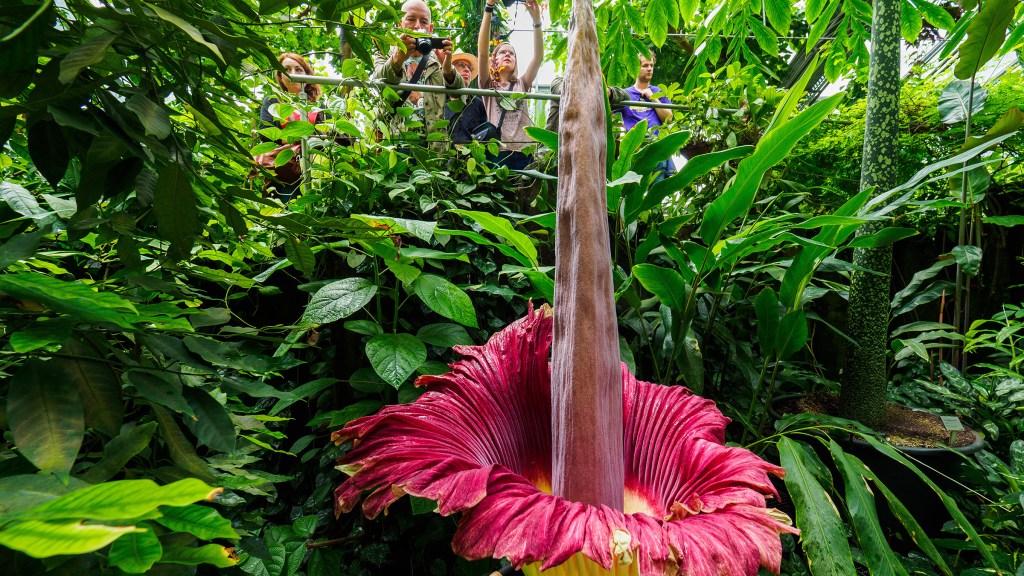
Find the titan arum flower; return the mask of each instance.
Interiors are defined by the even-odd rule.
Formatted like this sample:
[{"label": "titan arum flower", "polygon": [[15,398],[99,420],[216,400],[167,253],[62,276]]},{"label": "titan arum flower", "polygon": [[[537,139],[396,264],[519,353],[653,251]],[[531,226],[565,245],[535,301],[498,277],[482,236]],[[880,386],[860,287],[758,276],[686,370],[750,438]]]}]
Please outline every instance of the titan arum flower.
[{"label": "titan arum flower", "polygon": [[445,376],[421,376],[416,383],[428,389],[415,403],[385,407],[377,414],[356,420],[334,435],[337,442],[353,442],[340,467],[351,476],[335,492],[337,513],[351,511],[368,490],[361,510],[372,519],[405,493],[434,500],[441,515],[461,514],[452,549],[468,559],[505,558],[528,574],[615,574],[711,576],[755,575],[760,565],[778,573],[781,556],[780,533],[797,532],[766,507],[766,495],[775,494],[767,474],[782,476],[783,470],[740,448],[723,446],[726,419],[711,403],[686,389],[637,381],[620,362],[611,275],[605,188],[605,105],[592,3],[574,1],[560,120],[554,308],[542,307],[493,336],[485,346],[455,348],[463,356]]}]

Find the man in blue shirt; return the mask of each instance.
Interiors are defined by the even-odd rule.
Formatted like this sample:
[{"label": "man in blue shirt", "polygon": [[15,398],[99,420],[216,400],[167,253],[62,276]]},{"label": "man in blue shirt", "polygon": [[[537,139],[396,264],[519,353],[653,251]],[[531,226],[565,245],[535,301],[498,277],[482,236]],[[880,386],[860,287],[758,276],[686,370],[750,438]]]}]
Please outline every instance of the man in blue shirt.
[{"label": "man in blue shirt", "polygon": [[[666,96],[655,96],[662,91],[658,87],[651,84],[655,62],[654,54],[649,54],[649,58],[639,54],[640,68],[635,84],[625,89],[631,100],[638,101],[651,101],[656,100],[665,103],[671,103]],[[642,120],[647,120],[649,129],[653,135],[657,135],[659,127],[671,117],[671,110],[661,108],[633,107],[627,106],[621,112],[624,127],[627,131],[631,129]],[[676,172],[670,158],[658,166],[662,173],[658,180],[670,176]]]}]

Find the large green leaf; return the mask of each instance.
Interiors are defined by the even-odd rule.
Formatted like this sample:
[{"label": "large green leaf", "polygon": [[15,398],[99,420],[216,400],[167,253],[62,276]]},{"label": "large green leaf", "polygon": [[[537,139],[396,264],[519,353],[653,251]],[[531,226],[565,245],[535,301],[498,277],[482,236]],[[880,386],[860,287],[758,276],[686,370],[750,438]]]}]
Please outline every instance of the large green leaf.
[{"label": "large green leaf", "polygon": [[975,82],[973,96],[971,92],[972,81],[968,80],[954,80],[943,89],[938,100],[938,109],[942,122],[946,124],[953,124],[965,120],[969,114],[976,114],[981,111],[987,98],[988,92]]},{"label": "large green leaf", "polygon": [[687,187],[698,178],[729,161],[741,158],[749,154],[755,149],[751,146],[741,146],[700,155],[688,161],[675,175],[654,184],[636,209],[626,215],[626,222],[633,222],[638,215],[659,205],[666,198],[672,194]]},{"label": "large green leaf", "polygon": [[908,576],[907,572],[888,544],[878,519],[875,507],[874,496],[868,488],[866,480],[859,472],[854,462],[863,466],[854,456],[845,454],[834,440],[829,440],[829,448],[844,482],[847,505],[855,532],[869,570],[872,575],[887,576]]},{"label": "large green leaf", "polygon": [[775,349],[780,359],[786,359],[799,350],[805,345],[808,337],[807,323],[805,313],[802,308],[797,308],[788,312],[779,323],[777,331]]},{"label": "large green leaf", "polygon": [[188,35],[193,41],[206,47],[223,63],[225,63],[224,58],[216,45],[206,40],[201,32],[193,25],[181,17],[160,7],[147,3],[143,2],[143,4],[153,11],[158,17],[172,24],[180,29]]},{"label": "large green leaf", "polygon": [[988,545],[984,541],[953,499],[948,495],[925,473],[912,463],[902,454],[890,445],[883,443],[869,435],[862,435],[861,438],[877,450],[892,459],[900,463],[921,480],[938,495],[944,506],[959,527],[975,545],[987,565],[999,572],[999,564]]},{"label": "large green leaf", "polygon": [[686,144],[690,137],[690,132],[682,131],[670,134],[645,146],[638,151],[632,165],[632,170],[642,175],[652,172],[658,164],[678,153],[679,149]]},{"label": "large green leaf", "polygon": [[558,148],[558,134],[540,127],[530,126],[525,128],[525,132],[534,140],[552,151],[557,152]]},{"label": "large green leaf", "polygon": [[178,467],[199,478],[210,481],[215,480],[206,461],[199,457],[191,443],[176,424],[171,413],[158,405],[151,405],[154,415],[158,423],[161,435],[165,442],[172,460]]},{"label": "large green leaf", "polygon": [[464,216],[474,221],[484,230],[506,241],[520,253],[528,258],[533,265],[537,267],[537,250],[529,236],[516,230],[508,220],[499,216],[485,212],[465,210],[451,210],[450,212]]},{"label": "large green leaf", "polygon": [[11,334],[9,342],[11,347],[14,351],[23,353],[58,344],[70,339],[73,328],[78,324],[74,319],[67,317],[49,317],[43,316],[37,318],[30,324]]},{"label": "large green leaf", "polygon": [[110,526],[99,524],[83,524],[77,520],[57,522],[37,521],[27,521],[12,523],[0,529],[0,545],[23,552],[33,557],[40,558],[62,555],[82,554],[101,549],[124,535],[139,530],[134,526]]},{"label": "large green leaf", "polygon": [[0,198],[13,210],[21,215],[34,219],[42,226],[49,222],[53,221],[53,218],[46,209],[40,206],[34,195],[25,188],[15,182],[4,181],[0,183]]},{"label": "large green leaf", "polygon": [[56,122],[46,119],[40,119],[29,124],[28,131],[28,149],[34,166],[50,185],[55,187],[63,178],[68,168],[70,160],[69,145],[60,126]]},{"label": "large green leaf", "polygon": [[103,457],[85,472],[81,477],[84,481],[95,484],[107,481],[116,475],[135,456],[147,448],[158,426],[157,422],[149,422],[127,430],[105,444]]},{"label": "large green leaf", "polygon": [[[778,442],[781,464],[786,471],[785,483],[796,510],[796,525],[801,531],[801,543],[813,576],[855,576],[856,572],[843,523],[835,506],[815,476],[814,468],[824,468],[812,451],[803,449],[800,444],[783,436]],[[806,459],[814,459],[810,464]]]},{"label": "large green leaf", "polygon": [[366,345],[366,353],[376,373],[383,379],[397,389],[402,385],[405,381],[427,359],[427,351],[425,345],[419,339],[409,334],[383,334],[371,338]]},{"label": "large green leaf", "polygon": [[901,35],[906,42],[910,43],[914,43],[920,34],[923,28],[922,14],[907,0],[900,3],[901,10],[900,27]]},{"label": "large green leaf", "polygon": [[885,498],[891,511],[903,525],[910,538],[940,570],[945,576],[952,576],[952,572],[932,541],[925,533],[923,529],[898,496],[882,483],[878,479],[872,471],[858,459],[851,456],[847,461],[852,465],[854,472],[870,480]]},{"label": "large green leaf", "polygon": [[[204,564],[211,564],[219,568],[229,568],[237,564],[238,558],[234,556],[231,548],[215,544],[208,544],[200,547],[184,546],[166,547],[159,562],[163,563],[193,565]],[[294,574],[293,570],[287,574]],[[304,544],[300,543],[304,549]]]},{"label": "large green leaf", "polygon": [[981,9],[972,20],[967,29],[967,38],[960,46],[959,57],[954,74],[957,79],[966,80],[972,78],[988,60],[994,56],[1002,45],[1008,26],[1012,23],[1018,0],[988,0],[982,4]]},{"label": "large green leaf", "polygon": [[359,310],[369,302],[377,292],[377,286],[366,279],[354,277],[341,280],[327,284],[315,293],[303,314],[302,323],[307,324],[326,324],[349,316]]},{"label": "large green leaf", "polygon": [[0,517],[33,507],[44,502],[54,499],[62,495],[85,486],[86,483],[73,477],[66,483],[55,475],[27,474],[17,474],[0,478]]},{"label": "large green leaf", "polygon": [[120,380],[109,364],[96,356],[94,351],[76,338],[70,338],[62,350],[67,356],[58,357],[57,361],[71,380],[77,385],[79,396],[83,404],[86,425],[101,431],[111,437],[117,436],[120,431],[124,415],[122,385]]},{"label": "large green leaf", "polygon": [[653,294],[665,305],[677,313],[682,312],[685,306],[688,290],[686,283],[681,275],[676,270],[651,264],[639,264],[633,267],[632,274],[644,288]]},{"label": "large green leaf", "polygon": [[160,139],[168,138],[172,131],[169,109],[163,107],[141,94],[135,94],[125,102],[125,107],[136,114],[143,126],[147,135],[152,135]]},{"label": "large green leaf", "polygon": [[789,34],[792,19],[791,8],[791,4],[786,0],[764,0],[764,8],[769,23],[775,31],[784,36]]},{"label": "large green leaf", "polygon": [[230,521],[222,516],[214,509],[208,506],[194,504],[183,506],[165,506],[161,508],[161,516],[155,519],[156,522],[173,531],[190,533],[202,540],[211,540],[218,538],[237,539],[239,536],[233,528]]},{"label": "large green leaf", "polygon": [[735,219],[746,214],[752,204],[763,177],[767,170],[782,160],[802,138],[818,125],[835,107],[843,95],[837,94],[831,97],[816,103],[794,118],[772,129],[758,143],[753,154],[739,163],[734,183],[706,208],[699,232],[701,237],[708,246],[713,246],[721,236],[727,226]]},{"label": "large green leaf", "polygon": [[925,19],[932,25],[943,30],[952,30],[956,24],[956,22],[950,13],[940,6],[937,5],[928,0],[911,0],[915,7],[923,14]]},{"label": "large green leaf", "polygon": [[197,231],[199,219],[196,203],[196,198],[188,174],[178,162],[172,162],[160,170],[159,179],[154,191],[153,209],[156,215],[159,232],[166,240],[170,241],[172,250],[176,250],[181,258],[187,255]]},{"label": "large green leaf", "polygon": [[235,450],[236,432],[230,416],[225,407],[204,390],[190,387],[184,389],[184,396],[194,412],[194,417],[185,419],[185,423],[202,444],[220,452],[231,452]]},{"label": "large green leaf", "polygon": [[757,321],[757,333],[763,356],[769,358],[776,350],[776,336],[778,331],[780,316],[779,302],[775,292],[769,287],[765,287],[758,295],[755,300],[755,310]]},{"label": "large green leaf", "polygon": [[445,317],[455,321],[463,325],[475,328],[478,326],[475,309],[469,296],[461,289],[444,278],[439,276],[428,274],[422,274],[412,284],[413,289],[416,293],[430,309]]},{"label": "large green leaf", "polygon": [[213,498],[221,489],[212,487],[197,479],[189,478],[161,486],[150,480],[123,480],[108,482],[79,489],[16,514],[16,518],[48,521],[70,519],[85,519],[101,521],[116,521],[139,517],[149,513],[161,506],[182,506]]},{"label": "large green leaf", "polygon": [[19,369],[11,380],[7,396],[6,414],[15,445],[20,453],[42,471],[65,475],[69,473],[84,439],[85,423],[82,405],[76,388],[56,362],[50,361],[30,360]]},{"label": "large green leaf", "polygon": [[661,47],[666,42],[668,31],[674,13],[677,24],[679,14],[676,0],[651,0],[648,5],[644,14],[647,34],[657,47]]},{"label": "large green leaf", "polygon": [[134,369],[124,373],[123,377],[128,384],[135,388],[138,397],[149,402],[155,402],[177,412],[185,413],[189,416],[195,416],[194,411],[182,394],[182,383],[173,376],[154,371],[149,371]]},{"label": "large green leaf", "polygon": [[284,242],[285,254],[289,261],[300,271],[308,277],[312,278],[315,271],[315,256],[311,249],[304,243],[293,235],[286,235]]},{"label": "large green leaf", "polygon": [[959,152],[963,152],[987,144],[996,139],[1003,138],[1010,134],[1014,133],[1024,125],[1024,112],[1016,108],[1011,108],[1003,114],[997,122],[988,130],[986,134],[980,137],[971,136],[960,149]]},{"label": "large green leaf", "polygon": [[473,341],[464,327],[456,324],[444,323],[425,325],[417,332],[416,337],[425,343],[445,348],[450,348],[456,345],[472,345]]},{"label": "large green leaf", "polygon": [[153,531],[147,527],[141,531],[126,534],[112,544],[107,559],[110,565],[118,567],[121,571],[132,574],[146,573],[163,554],[163,549],[159,539]]}]

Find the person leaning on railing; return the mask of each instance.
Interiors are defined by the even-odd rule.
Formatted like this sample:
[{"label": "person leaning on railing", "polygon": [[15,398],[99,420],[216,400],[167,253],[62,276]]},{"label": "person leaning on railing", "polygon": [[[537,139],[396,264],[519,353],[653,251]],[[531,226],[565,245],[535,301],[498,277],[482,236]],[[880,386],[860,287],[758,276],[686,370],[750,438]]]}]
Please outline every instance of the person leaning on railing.
[{"label": "person leaning on railing", "polygon": [[[410,82],[413,72],[408,72],[407,63],[415,63],[411,70],[415,71],[422,59],[422,54],[416,50],[416,38],[404,33],[399,36],[402,44],[392,49],[389,54],[380,53],[374,59],[374,69],[371,79],[393,84]],[[450,88],[464,88],[463,78],[455,71],[452,61],[452,43],[450,38],[444,38],[442,48],[431,51],[417,83]],[[408,0],[402,7],[401,27],[408,30],[430,34],[434,29],[430,8],[421,0]],[[424,92],[420,100],[423,110],[423,127],[419,132],[422,137],[432,132],[434,124],[444,120],[444,108],[448,98],[445,94]],[[404,131],[404,118],[395,112],[395,104],[384,102],[384,113],[393,139]],[[444,139],[430,142],[431,148],[444,148]]]},{"label": "person leaning on railing", "polygon": [[[480,63],[489,62],[489,70],[481,70],[479,77],[479,87],[518,92],[530,92],[543,60],[544,52],[540,7],[536,0],[526,0],[525,5],[533,21],[534,58],[520,75],[516,51],[508,42],[499,43],[492,54],[488,50],[491,37],[491,17],[495,5],[493,0],[488,0],[484,9],[483,18],[478,38],[478,59]],[[533,125],[527,110],[526,99],[514,99],[510,97],[484,96],[483,100],[488,120],[495,128],[501,142],[500,153],[493,160],[499,165],[507,166],[512,169],[524,169],[532,159],[522,151],[533,143],[525,132],[525,128]]]}]

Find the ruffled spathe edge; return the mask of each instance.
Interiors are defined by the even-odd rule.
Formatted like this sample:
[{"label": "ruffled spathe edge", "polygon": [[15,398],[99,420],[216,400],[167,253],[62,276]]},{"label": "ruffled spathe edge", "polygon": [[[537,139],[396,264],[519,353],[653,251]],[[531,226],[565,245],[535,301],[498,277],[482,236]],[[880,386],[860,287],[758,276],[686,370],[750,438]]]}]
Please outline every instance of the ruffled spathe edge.
[{"label": "ruffled spathe edge", "polygon": [[377,414],[358,419],[333,435],[337,442],[353,441],[353,448],[339,462],[352,476],[335,490],[336,513],[350,512],[368,489],[361,511],[372,519],[405,493],[436,501],[440,515],[463,513],[452,546],[455,552],[469,559],[506,558],[517,567],[536,562],[549,569],[579,552],[607,569],[622,559],[614,553],[616,532],[628,533],[628,551],[642,576],[682,573],[692,576],[755,574],[761,565],[777,574],[781,560],[780,534],[798,532],[769,514],[764,495],[775,493],[767,474],[782,476],[783,470],[742,448],[723,446],[726,419],[710,401],[694,395],[687,389],[638,382],[623,365],[626,490],[664,516],[625,512],[573,502],[544,492],[550,484],[550,377],[548,360],[552,323],[548,306],[527,315],[493,336],[486,345],[456,348],[465,357],[451,365],[452,373],[418,378],[416,382],[429,388],[415,403],[385,407]]}]

